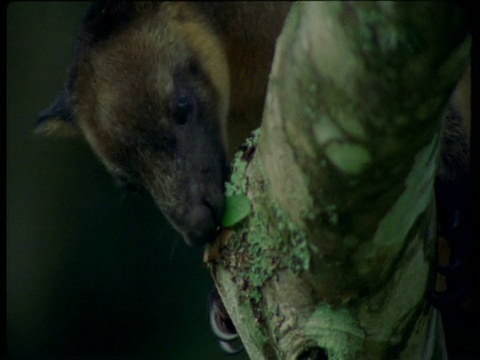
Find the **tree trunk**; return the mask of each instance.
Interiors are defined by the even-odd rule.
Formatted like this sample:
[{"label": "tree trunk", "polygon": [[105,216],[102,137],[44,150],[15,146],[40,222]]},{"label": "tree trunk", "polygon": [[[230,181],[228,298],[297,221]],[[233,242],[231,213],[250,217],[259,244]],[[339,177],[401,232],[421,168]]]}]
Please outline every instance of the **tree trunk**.
[{"label": "tree trunk", "polygon": [[444,107],[468,60],[471,40],[463,26],[463,13],[448,2],[300,2],[293,6],[277,45],[261,129],[236,158],[232,178],[226,195],[245,194],[251,202],[251,211],[247,218],[233,228],[223,230],[215,246],[206,250],[207,261],[219,292],[251,359],[440,359],[446,356],[439,316],[426,302],[426,290],[432,286],[435,275],[436,229],[433,187],[440,141]]}]

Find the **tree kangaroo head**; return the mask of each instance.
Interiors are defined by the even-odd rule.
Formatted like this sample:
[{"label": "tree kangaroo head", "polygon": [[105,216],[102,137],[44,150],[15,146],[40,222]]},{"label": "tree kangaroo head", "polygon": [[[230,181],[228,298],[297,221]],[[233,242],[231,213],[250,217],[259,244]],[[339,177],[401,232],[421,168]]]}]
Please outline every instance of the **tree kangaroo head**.
[{"label": "tree kangaroo head", "polygon": [[66,87],[51,106],[39,117],[38,130],[44,133],[81,133],[114,178],[124,183],[143,186],[153,197],[159,208],[189,244],[199,245],[213,240],[223,214],[224,202],[224,184],[227,174],[226,143],[226,120],[229,98],[229,77],[224,51],[213,30],[194,6],[183,3],[158,3],[113,2],[94,4],[85,16],[76,45],[75,59],[69,71]]}]

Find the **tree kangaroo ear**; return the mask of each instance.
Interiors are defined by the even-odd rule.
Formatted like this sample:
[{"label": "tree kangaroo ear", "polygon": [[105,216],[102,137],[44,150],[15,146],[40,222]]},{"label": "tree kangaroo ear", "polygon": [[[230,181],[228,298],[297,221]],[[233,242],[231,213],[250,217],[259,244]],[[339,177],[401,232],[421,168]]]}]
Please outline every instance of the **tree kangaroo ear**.
[{"label": "tree kangaroo ear", "polygon": [[37,120],[37,125],[34,133],[50,136],[66,137],[75,135],[79,133],[77,126],[73,123],[73,115],[70,100],[70,96],[68,90],[64,89],[59,94],[51,106],[40,114]]}]

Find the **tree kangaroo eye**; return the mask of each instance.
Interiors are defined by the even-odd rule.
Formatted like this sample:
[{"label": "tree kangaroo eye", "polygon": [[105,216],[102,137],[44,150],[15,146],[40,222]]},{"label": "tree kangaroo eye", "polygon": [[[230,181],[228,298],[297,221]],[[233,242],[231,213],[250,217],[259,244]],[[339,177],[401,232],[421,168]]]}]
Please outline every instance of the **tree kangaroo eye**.
[{"label": "tree kangaroo eye", "polygon": [[190,121],[194,114],[196,104],[196,100],[193,94],[185,92],[180,94],[177,99],[176,107],[175,112],[175,119],[178,124],[182,125]]}]

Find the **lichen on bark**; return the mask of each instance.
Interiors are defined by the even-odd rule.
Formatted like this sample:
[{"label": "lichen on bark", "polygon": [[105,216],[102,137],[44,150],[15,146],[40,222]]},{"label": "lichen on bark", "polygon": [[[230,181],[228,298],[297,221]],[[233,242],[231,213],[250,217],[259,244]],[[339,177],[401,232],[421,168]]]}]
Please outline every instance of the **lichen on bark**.
[{"label": "lichen on bark", "polygon": [[430,330],[437,324],[425,300],[426,288],[431,281],[435,242],[435,215],[433,185],[441,128],[440,116],[451,91],[463,72],[469,55],[470,39],[462,25],[462,12],[446,3],[420,2],[301,2],[294,5],[277,44],[261,131],[234,164],[233,184],[227,185],[228,193],[242,192],[252,203],[251,215],[235,228],[224,230],[207,259],[221,297],[252,359],[295,359],[321,353],[331,359],[352,359],[417,358],[434,353],[427,337],[441,342],[438,332]]}]

